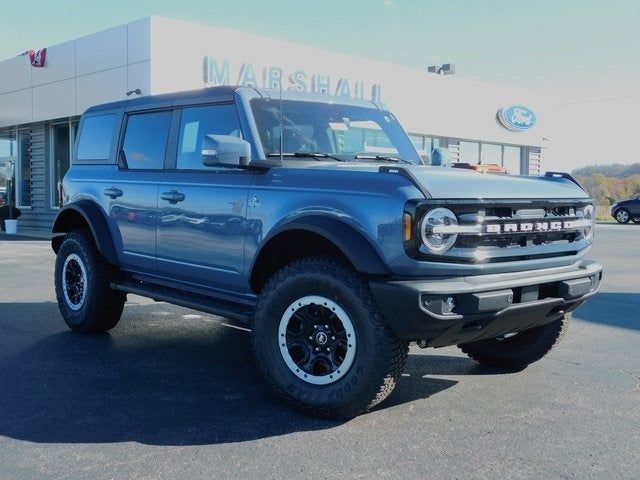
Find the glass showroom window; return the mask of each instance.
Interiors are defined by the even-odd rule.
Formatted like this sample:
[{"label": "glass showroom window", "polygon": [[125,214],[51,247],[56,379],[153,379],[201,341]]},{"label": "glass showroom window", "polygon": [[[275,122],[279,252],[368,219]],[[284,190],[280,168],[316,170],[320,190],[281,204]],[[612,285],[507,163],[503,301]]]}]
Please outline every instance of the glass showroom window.
[{"label": "glass showroom window", "polygon": [[51,184],[51,205],[54,207],[59,207],[59,185],[70,166],[72,144],[73,144],[69,122],[62,124],[56,124],[52,126],[52,136],[51,175],[52,179]]},{"label": "glass showroom window", "polygon": [[433,150],[434,149],[439,147],[441,143],[441,139],[436,137],[425,137],[425,148],[428,152],[432,152]]},{"label": "glass showroom window", "polygon": [[32,203],[31,158],[31,135],[29,130],[18,130],[18,156],[15,175],[15,183],[17,203],[19,207],[31,207]]},{"label": "glass showroom window", "polygon": [[[7,178],[9,162],[15,162],[15,157],[17,154],[17,148],[16,133],[14,129],[10,130],[0,131],[0,187],[5,188],[7,187],[7,180],[12,180]],[[6,194],[10,195],[11,191],[7,191]]]},{"label": "glass showroom window", "polygon": [[5,131],[0,131],[0,159],[4,160],[9,157],[12,157],[16,155],[17,147],[16,137],[15,130],[9,130]]},{"label": "glass showroom window", "polygon": [[497,144],[493,144],[481,143],[481,164],[491,164],[502,165],[502,145]]},{"label": "glass showroom window", "polygon": [[510,174],[517,175],[521,174],[521,155],[522,147],[504,146],[503,165],[508,170]]},{"label": "glass showroom window", "polygon": [[424,150],[424,137],[420,135],[410,134],[409,136],[411,140],[411,141],[417,150]]},{"label": "glass showroom window", "polygon": [[460,141],[460,146],[459,161],[463,163],[468,163],[474,165],[479,163],[480,157],[480,145],[478,142]]},{"label": "glass showroom window", "polygon": [[425,136],[412,134],[409,136],[418,153],[422,159],[426,164],[430,164],[430,149],[425,148]]}]

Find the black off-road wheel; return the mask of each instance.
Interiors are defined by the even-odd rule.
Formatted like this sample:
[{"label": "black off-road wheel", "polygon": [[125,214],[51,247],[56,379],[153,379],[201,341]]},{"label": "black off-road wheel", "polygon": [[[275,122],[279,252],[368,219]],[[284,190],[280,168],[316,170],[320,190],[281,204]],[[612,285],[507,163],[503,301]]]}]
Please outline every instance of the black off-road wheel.
[{"label": "black off-road wheel", "polygon": [[392,391],[405,366],[408,350],[408,342],[397,337],[385,322],[365,282],[353,270],[334,258],[315,257],[297,261],[283,268],[269,279],[259,298],[252,330],[253,349],[257,364],[268,382],[279,396],[295,409],[314,416],[328,418],[347,419],[367,411],[385,399]]},{"label": "black off-road wheel", "polygon": [[67,234],[62,242],[58,251],[55,266],[55,288],[58,305],[64,320],[71,330],[84,334],[104,332],[113,328],[118,322],[121,316],[127,294],[110,289],[110,282],[115,278],[117,270],[106,262],[98,252],[89,234],[84,231],[76,231]]},{"label": "black off-road wheel", "polygon": [[567,313],[564,317],[551,323],[530,329],[500,338],[491,339],[459,345],[460,349],[471,358],[481,364],[501,368],[519,370],[541,359],[553,348],[558,344],[568,329],[571,318],[571,313]]}]

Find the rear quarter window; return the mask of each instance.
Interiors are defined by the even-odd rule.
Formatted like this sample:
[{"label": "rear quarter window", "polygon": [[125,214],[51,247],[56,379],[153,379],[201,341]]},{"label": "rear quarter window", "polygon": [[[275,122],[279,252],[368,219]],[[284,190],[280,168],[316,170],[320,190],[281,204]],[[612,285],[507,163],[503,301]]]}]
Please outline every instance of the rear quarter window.
[{"label": "rear quarter window", "polygon": [[108,114],[91,116],[84,119],[80,133],[76,158],[81,161],[105,161],[110,159],[114,133],[116,122],[116,114]]}]

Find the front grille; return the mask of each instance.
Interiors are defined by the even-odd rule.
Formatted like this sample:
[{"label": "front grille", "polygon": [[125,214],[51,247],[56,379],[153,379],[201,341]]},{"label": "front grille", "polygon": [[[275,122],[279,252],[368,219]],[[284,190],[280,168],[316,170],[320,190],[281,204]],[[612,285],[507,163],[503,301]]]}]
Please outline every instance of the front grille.
[{"label": "front grille", "polygon": [[482,236],[460,235],[456,243],[456,247],[465,248],[496,247],[502,248],[511,247],[523,247],[541,245],[552,243],[571,243],[581,236],[575,232],[569,233],[522,234],[518,235],[511,234],[507,235],[486,235]]},{"label": "front grille", "polygon": [[[551,222],[563,222],[581,220],[580,206],[572,205],[564,205],[534,208],[523,208],[518,204],[509,206],[464,206],[459,209],[452,209],[457,215],[462,225],[493,225],[504,228],[505,225],[535,225],[540,223],[547,225]],[[460,235],[456,244],[457,247],[464,248],[499,247],[499,248],[536,246],[551,243],[570,243],[580,238],[581,234],[577,231],[543,231],[519,232],[509,233],[473,235]]]},{"label": "front grille", "polygon": [[436,207],[446,207],[455,213],[458,218],[461,231],[454,246],[443,255],[431,255],[421,244],[417,244],[417,256],[427,259],[458,263],[489,263],[576,255],[590,244],[590,240],[584,239],[581,225],[584,206],[591,204],[589,199],[543,200],[521,200],[431,200],[423,201],[416,205],[414,214],[418,224],[424,213]]}]

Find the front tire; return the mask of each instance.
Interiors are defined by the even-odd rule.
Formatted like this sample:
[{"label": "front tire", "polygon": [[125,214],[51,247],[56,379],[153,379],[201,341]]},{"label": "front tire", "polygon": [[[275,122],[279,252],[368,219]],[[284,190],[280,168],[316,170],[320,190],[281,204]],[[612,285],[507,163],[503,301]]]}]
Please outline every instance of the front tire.
[{"label": "front tire", "polygon": [[117,324],[121,316],[127,294],[110,289],[110,282],[115,279],[116,269],[110,265],[101,257],[89,235],[83,231],[67,233],[61,244],[57,254],[55,268],[55,288],[58,305],[64,320],[71,330],[81,333],[97,333],[109,330]]},{"label": "front tire", "polygon": [[258,366],[279,397],[296,409],[305,413],[326,418],[350,418],[370,409],[385,399],[392,391],[405,365],[408,352],[408,342],[397,338],[385,322],[365,282],[351,269],[332,258],[315,257],[297,261],[283,268],[268,281],[259,298],[252,330],[253,349]]},{"label": "front tire", "polygon": [[629,211],[624,208],[620,208],[622,209],[617,210],[615,214],[615,218],[619,223],[624,224],[628,223],[631,219]]},{"label": "front tire", "polygon": [[571,318],[571,312],[562,318],[545,325],[526,330],[504,338],[497,338],[459,345],[460,349],[471,358],[481,364],[490,366],[517,370],[525,367],[541,359],[554,347],[558,344],[568,329]]}]

